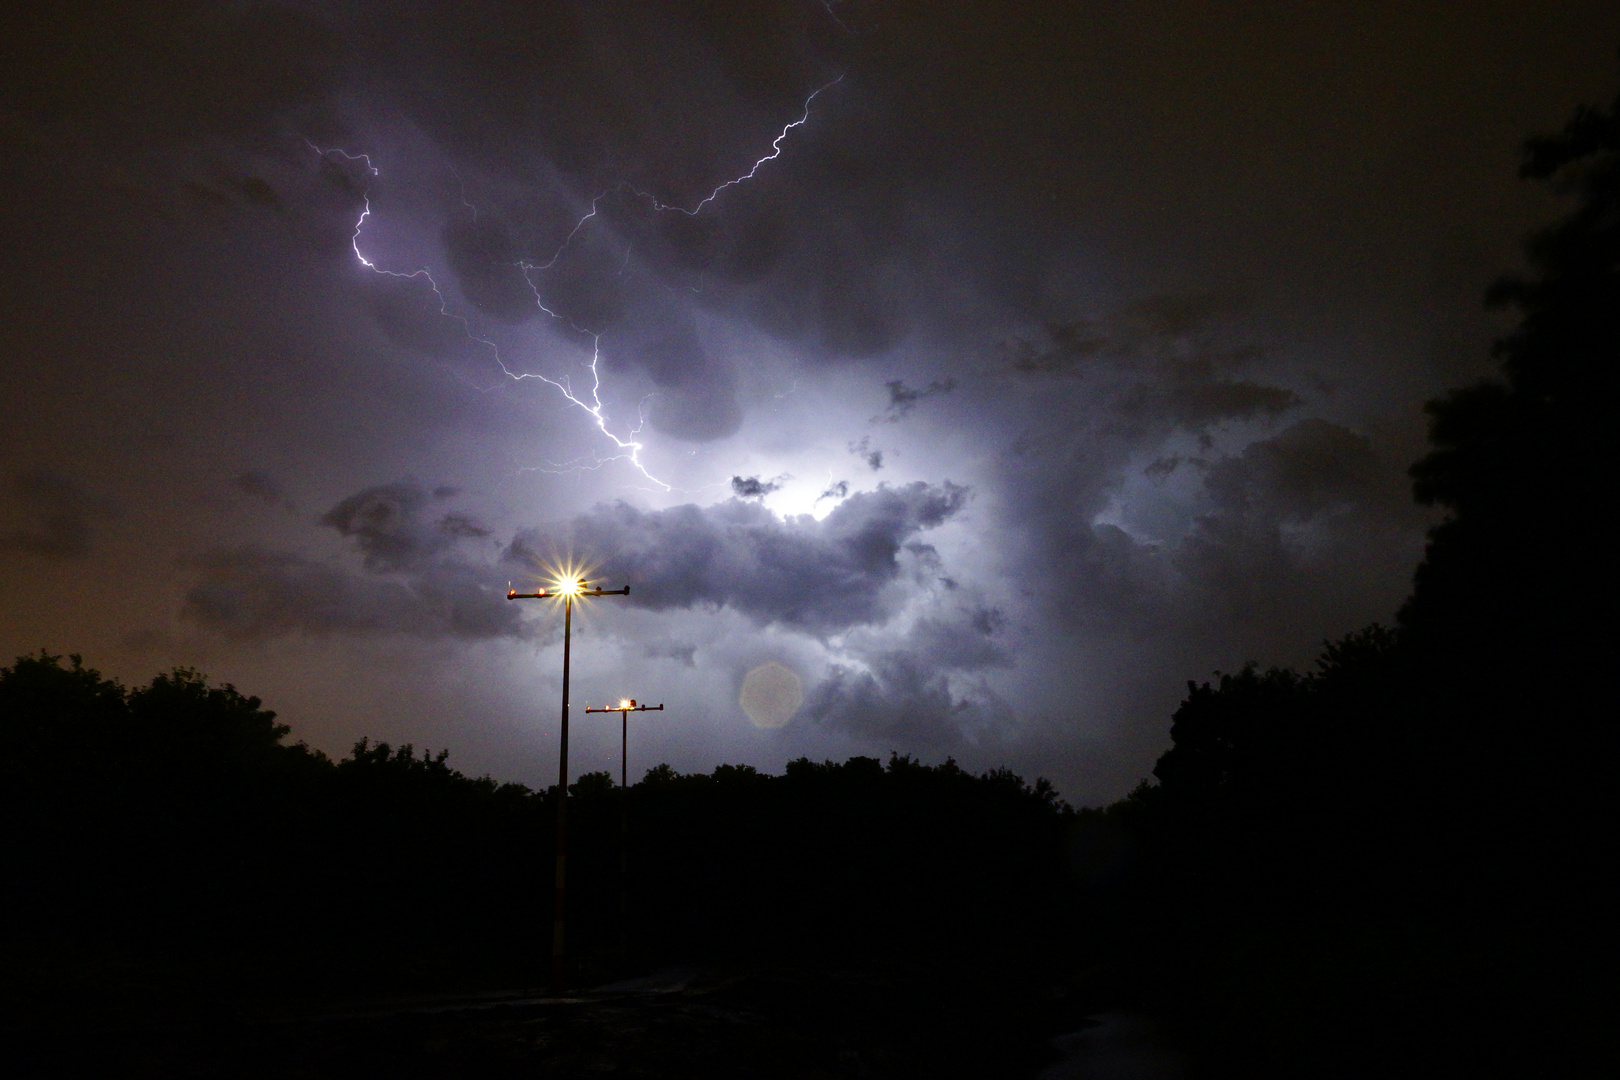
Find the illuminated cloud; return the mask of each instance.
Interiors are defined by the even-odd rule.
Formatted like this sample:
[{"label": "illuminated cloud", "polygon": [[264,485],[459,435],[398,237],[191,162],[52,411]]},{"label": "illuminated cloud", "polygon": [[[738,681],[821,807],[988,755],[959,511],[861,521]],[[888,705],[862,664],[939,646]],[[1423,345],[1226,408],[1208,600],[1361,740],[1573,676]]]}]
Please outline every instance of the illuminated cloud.
[{"label": "illuminated cloud", "polygon": [[905,547],[917,534],[948,522],[968,501],[967,489],[947,482],[935,486],[920,482],[851,495],[820,521],[808,516],[782,518],[753,501],[732,500],[707,507],[688,505],[647,512],[623,502],[602,505],[558,528],[520,531],[506,554],[508,560],[530,568],[541,568],[554,550],[592,551],[599,575],[635,586],[632,603],[662,610],[708,605],[730,607],[763,624],[778,624],[820,634],[885,621],[898,607],[902,562],[915,558]]}]

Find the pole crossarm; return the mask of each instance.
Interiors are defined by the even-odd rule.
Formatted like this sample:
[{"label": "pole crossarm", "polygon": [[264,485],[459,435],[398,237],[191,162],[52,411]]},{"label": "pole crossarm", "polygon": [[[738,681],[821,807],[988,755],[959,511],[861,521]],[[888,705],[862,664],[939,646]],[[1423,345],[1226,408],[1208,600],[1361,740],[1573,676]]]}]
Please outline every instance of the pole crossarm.
[{"label": "pole crossarm", "polygon": [[509,590],[507,600],[524,599],[594,597],[630,594],[630,585],[618,590],[605,590],[598,586],[590,589],[581,588],[578,592],[558,591],[540,591],[532,593],[519,593],[514,590]]},{"label": "pole crossarm", "polygon": [[660,711],[664,710],[664,705],[650,706],[643,704],[637,704],[632,701],[630,705],[610,706],[598,708],[594,707],[587,707],[584,711],[588,713],[602,713],[617,712],[626,713],[630,711]]}]

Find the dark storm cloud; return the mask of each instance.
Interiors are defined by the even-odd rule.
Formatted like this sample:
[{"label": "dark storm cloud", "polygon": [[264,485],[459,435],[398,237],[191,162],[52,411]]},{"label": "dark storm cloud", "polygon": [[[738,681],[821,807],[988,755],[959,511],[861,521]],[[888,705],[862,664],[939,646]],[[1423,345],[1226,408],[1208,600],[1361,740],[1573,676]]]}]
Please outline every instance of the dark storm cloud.
[{"label": "dark storm cloud", "polygon": [[857,442],[853,442],[848,445],[849,452],[861,457],[872,471],[879,471],[883,466],[884,450],[871,448],[871,440],[868,435]]},{"label": "dark storm cloud", "polygon": [[251,545],[213,551],[183,562],[200,576],[187,595],[182,615],[231,639],[258,640],[297,632],[316,635],[397,633],[421,637],[485,638],[520,634],[521,620],[494,585],[500,576],[491,567],[462,560],[452,551],[458,540],[487,538],[491,531],[469,515],[451,512],[430,521],[422,513],[433,502],[455,495],[454,488],[440,487],[431,491],[412,479],[368,488],[340,501],[320,521],[356,543],[367,573],[361,574],[294,554]]},{"label": "dark storm cloud", "polygon": [[520,323],[541,314],[533,289],[519,265],[520,260],[508,228],[487,214],[476,219],[460,218],[452,220],[444,230],[443,241],[447,259],[463,297],[482,313],[508,323]]},{"label": "dark storm cloud", "polygon": [[1104,367],[1189,378],[1215,378],[1264,358],[1264,350],[1251,345],[1234,346],[1220,339],[1222,328],[1245,307],[1235,297],[1190,293],[1153,295],[1117,305],[1099,318],[1046,323],[1035,338],[1018,335],[1005,347],[1011,370],[1029,376],[1054,375],[1077,378]]},{"label": "dark storm cloud", "polygon": [[436,525],[437,530],[445,535],[457,538],[482,538],[491,535],[492,530],[470,516],[462,514],[448,514],[439,519]]},{"label": "dark storm cloud", "polygon": [[964,705],[953,698],[945,674],[907,654],[891,653],[877,658],[868,671],[834,664],[808,696],[803,713],[823,726],[868,738],[894,740],[897,744],[934,750],[960,741],[959,724]]},{"label": "dark storm cloud", "polygon": [[664,334],[634,350],[630,357],[646,371],[658,389],[651,406],[650,418],[655,428],[665,433],[688,441],[709,441],[733,435],[740,427],[744,417],[736,396],[736,376],[730,367],[704,347],[694,330],[683,328]]},{"label": "dark storm cloud", "polygon": [[1265,363],[1267,351],[1251,344],[1232,345],[1223,323],[1242,306],[1232,297],[1189,294],[1153,296],[1121,305],[1101,319],[1047,324],[1036,341],[1019,336],[1007,348],[1008,366],[1016,375],[1036,381],[1083,380],[1087,394],[1107,393],[1119,413],[1198,431],[1226,421],[1278,416],[1304,403],[1295,391],[1240,374]]},{"label": "dark storm cloud", "polygon": [[879,745],[905,746],[936,753],[963,746],[965,735],[994,738],[997,729],[1005,727],[1011,716],[1004,703],[980,685],[973,694],[954,693],[948,672],[929,657],[914,652],[898,650],[879,653],[867,659],[864,668],[835,663],[807,697],[803,713],[819,725],[850,734]]},{"label": "dark storm cloud", "polygon": [[395,576],[360,575],[290,553],[246,547],[217,551],[186,561],[202,578],[187,593],[181,615],[231,640],[256,641],[297,633],[317,636],[399,634],[418,637],[483,639],[521,635],[521,616],[492,583],[489,569],[444,559],[416,567],[410,574]]},{"label": "dark storm cloud", "polygon": [[232,483],[240,491],[261,502],[278,507],[290,513],[297,512],[297,504],[286,493],[279,482],[267,472],[260,470],[249,470],[238,475]]},{"label": "dark storm cloud", "polygon": [[[1198,516],[1227,514],[1222,492],[1265,470],[1258,462],[1227,464],[1213,449],[1213,433],[1234,422],[1263,423],[1282,417],[1304,404],[1292,390],[1261,380],[1269,353],[1242,340],[1229,324],[1239,305],[1231,298],[1197,294],[1154,296],[1113,307],[1099,317],[1046,325],[1036,336],[1013,341],[1003,370],[1029,391],[1029,422],[1005,456],[1003,496],[1043,559],[1064,567],[1053,590],[1053,613],[1060,621],[1161,632],[1186,614],[1178,597],[1183,542],[1198,526]],[[1312,425],[1286,440],[1285,457],[1302,448],[1320,429]],[[1184,463],[1200,470],[1199,485],[1167,484]],[[1260,574],[1246,587],[1287,591],[1280,579]],[[1252,521],[1241,543],[1277,532]],[[1191,566],[1221,550],[1217,543],[1193,556]],[[1196,457],[1172,448],[1189,441],[1200,448]],[[1133,474],[1148,480],[1145,491],[1130,485]],[[1385,480],[1400,474],[1383,465]],[[1206,487],[1215,475],[1224,487]],[[1202,530],[1213,536],[1213,518]]]},{"label": "dark storm cloud", "polygon": [[261,470],[249,470],[238,475],[233,483],[241,491],[257,499],[273,505],[281,503],[285,498],[283,490],[270,474]]},{"label": "dark storm cloud", "polygon": [[369,570],[395,570],[406,569],[441,552],[453,542],[454,534],[422,520],[421,512],[428,500],[428,492],[418,482],[407,480],[366,489],[341,501],[322,517],[322,523],[355,540]]},{"label": "dark storm cloud", "polygon": [[1105,489],[1092,491],[1089,513],[1067,514],[1032,504],[1027,508],[1039,545],[1063,559],[1065,570],[1053,592],[1053,613],[1064,621],[1138,633],[1193,635],[1225,631],[1236,641],[1259,632],[1247,647],[1267,650],[1291,634],[1321,635],[1337,613],[1365,612],[1360,621],[1385,617],[1403,589],[1423,522],[1409,500],[1404,471],[1379,458],[1366,436],[1312,417],[1230,455],[1158,458],[1147,468],[1151,500],[1182,462],[1199,468],[1197,485],[1185,488],[1182,498],[1196,498],[1200,507],[1180,526],[1159,535],[1135,535],[1112,522],[1097,520]]},{"label": "dark storm cloud", "polygon": [[770,481],[765,481],[757,476],[747,477],[733,476],[730,482],[733,493],[738,499],[761,499],[781,488],[783,476]]},{"label": "dark storm cloud", "polygon": [[279,193],[268,181],[261,177],[250,175],[225,178],[224,183],[254,205],[279,212],[284,212],[286,207]]},{"label": "dark storm cloud", "polygon": [[1413,518],[1406,478],[1379,459],[1367,437],[1315,417],[1296,423],[1274,437],[1253,442],[1237,456],[1226,458],[1208,467],[1204,485],[1221,513],[1267,511],[1282,519],[1300,520],[1337,509],[1355,508],[1380,515],[1396,514]]},{"label": "dark storm cloud", "polygon": [[441,301],[425,280],[402,283],[391,278],[372,278],[363,282],[362,291],[377,323],[391,343],[438,360],[447,360],[468,348],[468,334],[464,323],[444,317]]},{"label": "dark storm cloud", "polygon": [[828,499],[844,499],[849,493],[849,482],[841,479],[824,490],[817,496],[816,503]]},{"label": "dark storm cloud", "polygon": [[1299,396],[1289,389],[1261,384],[1247,380],[1216,380],[1191,385],[1171,386],[1139,386],[1121,404],[1123,411],[1165,417],[1186,428],[1202,429],[1223,421],[1277,416],[1301,404]]},{"label": "dark storm cloud", "polygon": [[284,213],[287,207],[280,194],[269,182],[261,177],[249,175],[220,177],[212,184],[195,181],[186,181],[181,188],[187,196],[203,204],[218,207],[229,205],[234,200],[240,200],[258,208]]},{"label": "dark storm cloud", "polygon": [[[618,235],[605,216],[591,219],[602,228],[586,227],[557,243],[550,235],[532,244],[526,254],[526,282],[534,291],[528,299],[532,309],[538,300],[547,310],[561,314],[573,326],[595,333],[612,331],[628,317],[645,311],[668,309],[668,297],[657,295],[658,282],[627,274],[629,259],[636,246],[635,239]],[[576,225],[583,211],[575,205],[551,208],[551,222],[536,222],[534,230],[545,233],[559,225]]]},{"label": "dark storm cloud", "polygon": [[593,575],[637,586],[631,600],[659,609],[686,608],[704,604],[731,607],[761,623],[777,623],[822,635],[887,620],[897,601],[886,587],[900,579],[902,554],[915,534],[944,524],[967,503],[967,490],[947,482],[938,486],[917,482],[853,495],[819,522],[807,515],[782,519],[754,502],[734,500],[707,507],[688,505],[648,513],[621,502],[603,505],[557,529],[527,530],[513,541],[507,559],[540,570],[570,549],[601,553]]},{"label": "dark storm cloud", "polygon": [[1143,471],[1146,476],[1158,480],[1162,480],[1174,474],[1177,469],[1184,464],[1194,467],[1202,467],[1206,464],[1203,459],[1176,454],[1158,458],[1148,464]]},{"label": "dark storm cloud", "polygon": [[14,502],[25,523],[22,527],[0,534],[0,548],[27,553],[55,560],[81,559],[89,555],[93,548],[94,521],[116,516],[117,509],[111,502],[88,493],[74,481],[50,469],[34,469],[15,474],[10,485]]},{"label": "dark storm cloud", "polygon": [[1247,623],[1278,627],[1333,610],[1345,610],[1383,593],[1392,605],[1414,555],[1422,517],[1411,501],[1404,473],[1378,458],[1366,437],[1319,419],[1308,419],[1245,448],[1242,453],[1210,463],[1203,484],[1213,509],[1198,517],[1192,530],[1166,553],[1187,590],[1181,597],[1181,617],[1187,624],[1223,620],[1233,628]]},{"label": "dark storm cloud", "polygon": [[[936,380],[923,387],[917,388],[908,387],[901,379],[885,383],[889,396],[889,402],[882,416],[874,419],[883,419],[892,423],[904,418],[914,410],[919,402],[937,394],[948,394],[955,389],[955,380],[947,378],[943,380]],[[879,452],[874,468],[881,464],[881,452]]]},{"label": "dark storm cloud", "polygon": [[[1241,306],[1233,297],[1196,293],[1156,296],[1119,305],[1096,318],[1046,325],[1035,338],[1014,340],[1005,370],[1040,397],[1031,400],[1031,420],[1005,458],[1003,495],[1041,558],[1064,567],[1051,593],[1053,617],[1101,630],[1162,634],[1211,625],[1207,614],[1252,604],[1318,606],[1323,583],[1303,580],[1287,569],[1352,523],[1386,522],[1387,490],[1402,486],[1400,469],[1372,459],[1367,440],[1320,420],[1301,423],[1232,457],[1215,452],[1215,435],[1235,423],[1261,426],[1286,417],[1306,404],[1292,390],[1263,379],[1271,354],[1241,339],[1231,322]],[[1362,486],[1344,489],[1330,516],[1316,507],[1286,508],[1288,483],[1298,487],[1318,468],[1325,476],[1354,475]],[[1368,561],[1386,574],[1395,566],[1393,548]],[[1177,473],[1183,464],[1199,470],[1196,483]],[[1262,569],[1266,557],[1280,559],[1271,572]],[[1241,574],[1217,569],[1243,565]],[[1196,456],[1178,448],[1196,444]]]},{"label": "dark storm cloud", "polygon": [[936,668],[964,671],[1013,666],[1013,657],[996,638],[1006,625],[1006,616],[999,608],[983,604],[937,614],[926,614],[918,618],[901,641],[901,650]]}]

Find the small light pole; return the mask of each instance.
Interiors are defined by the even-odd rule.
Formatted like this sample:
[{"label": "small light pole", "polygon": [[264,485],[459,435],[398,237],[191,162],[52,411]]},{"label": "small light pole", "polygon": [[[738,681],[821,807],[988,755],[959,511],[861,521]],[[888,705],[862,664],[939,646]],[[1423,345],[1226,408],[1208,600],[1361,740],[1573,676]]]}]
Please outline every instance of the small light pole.
[{"label": "small light pole", "polygon": [[556,828],[551,990],[560,997],[566,985],[565,945],[566,815],[568,784],[568,731],[572,601],[577,598],[630,594],[629,585],[621,590],[604,590],[599,586],[587,589],[587,581],[569,576],[557,582],[553,589],[524,594],[509,589],[507,600],[563,597],[565,609],[565,625]]},{"label": "small light pole", "polygon": [[621,712],[621,826],[619,880],[620,888],[619,950],[622,957],[628,954],[627,853],[628,843],[627,727],[627,715],[629,711],[663,711],[663,703],[657,706],[638,705],[634,699],[622,699],[618,705],[599,708],[586,707],[585,713]]}]

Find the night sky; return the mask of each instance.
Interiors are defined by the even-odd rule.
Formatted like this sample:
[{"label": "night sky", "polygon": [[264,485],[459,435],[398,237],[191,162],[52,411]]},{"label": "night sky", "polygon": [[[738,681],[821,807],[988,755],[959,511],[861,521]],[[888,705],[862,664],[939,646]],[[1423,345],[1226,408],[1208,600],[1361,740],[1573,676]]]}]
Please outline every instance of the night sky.
[{"label": "night sky", "polygon": [[1306,666],[1324,639],[1394,616],[1434,518],[1413,504],[1405,468],[1424,451],[1423,400],[1491,372],[1490,340],[1507,326],[1480,298],[1558,203],[1515,177],[1520,141],[1613,94],[1620,11],[1613,3],[938,4],[743,0],[736,3],[71,4],[7,13],[0,51],[4,285],[0,290],[0,662],[44,646],[134,683],[181,664],[261,696],[303,738],[337,756],[360,736],[450,749],[452,766],[539,786],[555,775],[561,612],[504,594],[544,586],[563,564],[632,596],[583,602],[574,635],[573,770],[617,768],[619,724],[581,711],[626,695],[667,708],[632,720],[631,774],[664,760],[683,771],[892,752],[1048,776],[1076,804],[1117,798],[1150,770],[1187,681],[1245,664]]}]

